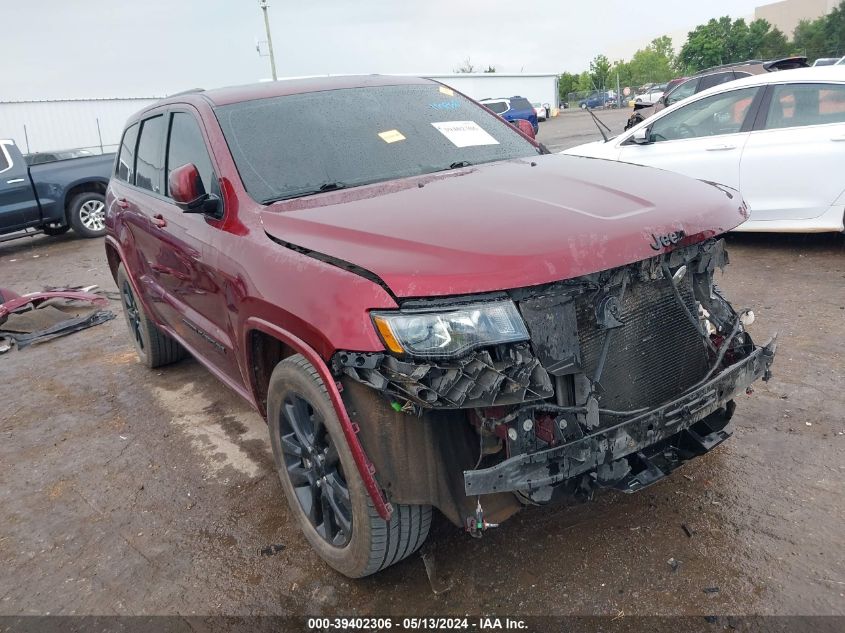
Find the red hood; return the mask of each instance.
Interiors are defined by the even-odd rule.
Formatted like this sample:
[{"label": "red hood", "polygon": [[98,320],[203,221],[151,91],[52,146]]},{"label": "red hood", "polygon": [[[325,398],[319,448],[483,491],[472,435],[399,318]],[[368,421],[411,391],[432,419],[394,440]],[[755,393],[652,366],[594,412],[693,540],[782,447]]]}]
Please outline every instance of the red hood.
[{"label": "red hood", "polygon": [[530,286],[589,274],[654,256],[653,237],[681,231],[687,236],[680,243],[687,244],[730,230],[745,220],[743,204],[737,193],[666,171],[605,160],[559,155],[547,155],[528,160],[502,162],[429,176],[329,193],[270,206],[261,216],[266,232],[279,240],[348,262],[377,274],[398,297],[457,295]]}]

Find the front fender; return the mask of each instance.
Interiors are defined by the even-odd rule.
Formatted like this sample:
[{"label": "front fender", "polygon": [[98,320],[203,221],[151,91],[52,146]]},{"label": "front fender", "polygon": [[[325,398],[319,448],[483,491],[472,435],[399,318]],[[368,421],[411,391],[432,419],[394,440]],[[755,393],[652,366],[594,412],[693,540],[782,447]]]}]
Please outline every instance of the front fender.
[{"label": "front fender", "polygon": [[[317,352],[302,340],[272,323],[256,317],[247,317],[241,339],[248,342],[251,331],[256,330],[275,338],[306,358],[317,371],[325,386],[357,468],[377,512],[382,519],[389,521],[392,514],[392,510],[375,478],[375,468],[365,452],[358,438],[359,427],[351,421],[341,396],[339,387],[326,364]],[[258,397],[259,389],[253,372],[248,372],[248,386],[252,391],[255,402],[261,402]],[[247,366],[252,367],[255,361],[251,346],[244,345],[247,358]]]}]

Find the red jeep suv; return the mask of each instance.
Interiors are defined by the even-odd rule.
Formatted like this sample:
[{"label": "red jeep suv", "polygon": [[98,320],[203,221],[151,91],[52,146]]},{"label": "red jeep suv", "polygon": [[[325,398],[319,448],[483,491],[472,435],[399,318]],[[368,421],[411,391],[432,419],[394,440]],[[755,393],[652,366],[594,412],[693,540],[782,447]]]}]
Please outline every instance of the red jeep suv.
[{"label": "red jeep suv", "polygon": [[744,328],[752,315],[735,311],[713,283],[714,271],[728,262],[720,235],[746,220],[746,208],[735,191],[651,168],[548,153],[534,140],[466,97],[437,82],[417,78],[368,76],[293,80],[179,94],[152,105],[128,121],[107,193],[107,257],[124,302],[126,320],[141,362],[153,368],[191,354],[265,416],[282,490],[308,541],[328,564],[352,578],[371,574],[415,552],[426,538],[434,508],[475,537],[527,505],[588,498],[599,488],[636,492],[730,437],[734,396],[768,373],[776,344],[756,346]]}]

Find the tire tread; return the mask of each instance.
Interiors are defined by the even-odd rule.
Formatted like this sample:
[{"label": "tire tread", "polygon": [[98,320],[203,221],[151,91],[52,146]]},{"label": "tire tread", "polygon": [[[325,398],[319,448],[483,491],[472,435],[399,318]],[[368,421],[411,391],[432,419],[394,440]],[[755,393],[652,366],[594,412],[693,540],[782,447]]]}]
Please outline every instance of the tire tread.
[{"label": "tire tread", "polygon": [[[358,577],[368,576],[403,560],[419,549],[428,536],[432,517],[432,507],[427,505],[394,504],[390,521],[386,522],[379,515],[371,499],[367,498],[367,509],[371,535],[369,559],[365,568]],[[328,399],[328,392],[318,372],[304,356],[297,354],[287,358],[281,362],[297,366],[313,379],[324,396]]]}]

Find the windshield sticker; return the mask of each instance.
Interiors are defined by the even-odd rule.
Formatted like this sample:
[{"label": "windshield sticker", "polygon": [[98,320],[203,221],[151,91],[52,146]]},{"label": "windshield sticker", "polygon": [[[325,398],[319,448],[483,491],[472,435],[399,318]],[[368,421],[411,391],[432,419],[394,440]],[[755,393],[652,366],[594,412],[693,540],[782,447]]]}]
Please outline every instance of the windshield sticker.
[{"label": "windshield sticker", "polygon": [[431,108],[439,110],[452,110],[459,109],[461,105],[459,101],[455,100],[449,100],[451,101],[446,101],[431,103],[429,104]]},{"label": "windshield sticker", "polygon": [[497,140],[473,121],[450,121],[446,122],[432,122],[431,124],[452,143],[457,147],[461,148],[465,147],[500,144]]},{"label": "windshield sticker", "polygon": [[385,131],[378,134],[379,137],[387,143],[393,143],[399,141],[405,140],[406,137],[397,130],[393,129],[391,130]]},{"label": "windshield sticker", "polygon": [[440,92],[448,96],[453,96],[455,92],[451,89],[445,86],[440,86],[439,89]]}]

